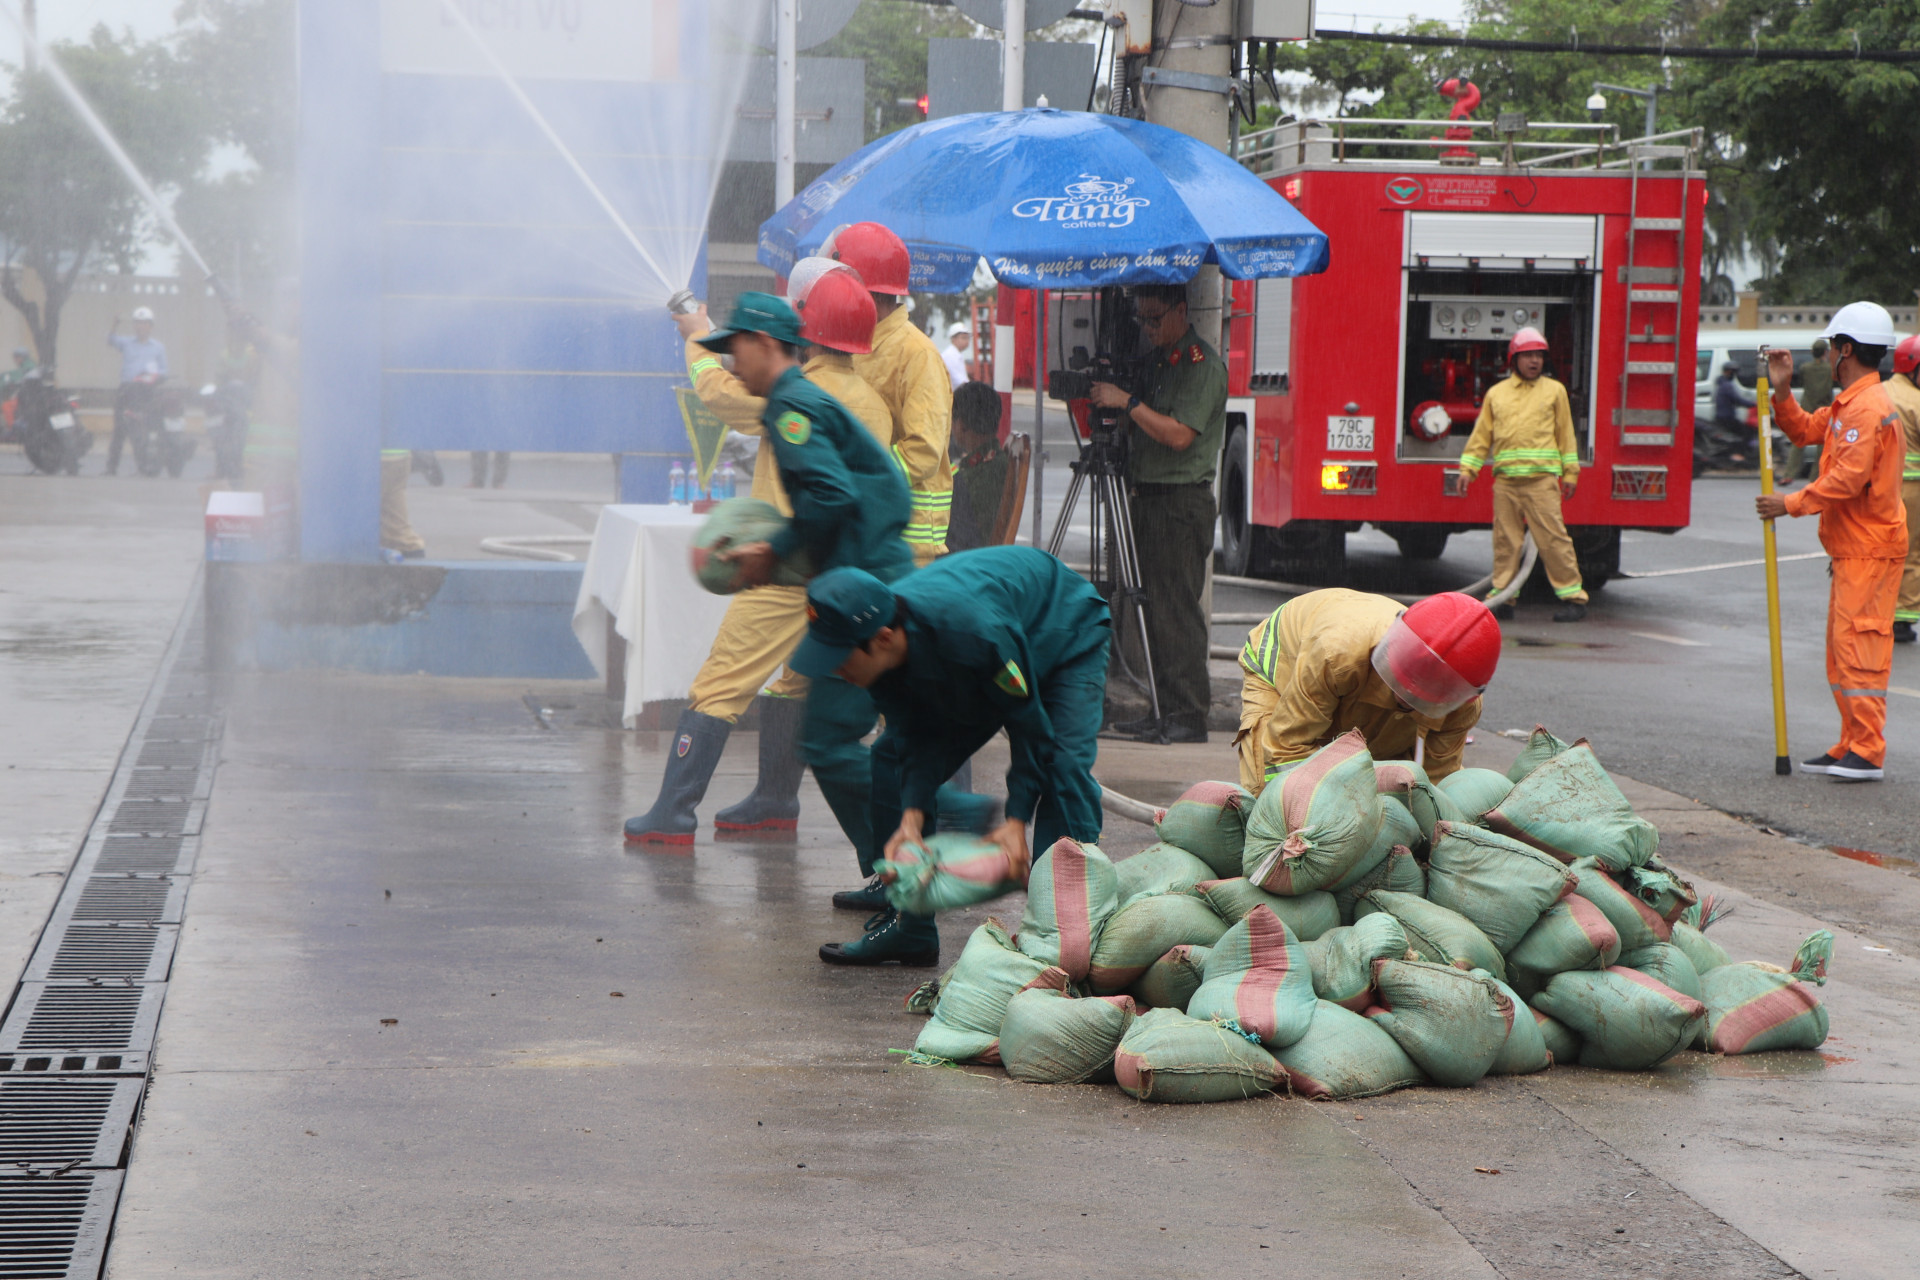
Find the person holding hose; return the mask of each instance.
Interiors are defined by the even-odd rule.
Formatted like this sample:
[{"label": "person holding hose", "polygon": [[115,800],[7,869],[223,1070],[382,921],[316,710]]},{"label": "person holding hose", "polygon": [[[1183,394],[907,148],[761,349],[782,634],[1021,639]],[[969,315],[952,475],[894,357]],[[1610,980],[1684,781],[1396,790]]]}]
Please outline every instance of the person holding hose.
[{"label": "person holding hose", "polygon": [[1819,513],[1821,543],[1832,559],[1827,637],[1827,672],[1841,720],[1840,740],[1829,751],[1801,763],[1802,771],[1826,774],[1840,782],[1876,781],[1884,778],[1886,699],[1891,670],[1893,621],[1908,549],[1908,530],[1901,496],[1906,447],[1900,417],[1880,383],[1876,369],[1895,339],[1890,313],[1875,303],[1855,301],[1836,312],[1824,335],[1830,343],[1827,358],[1840,391],[1831,407],[1809,414],[1792,400],[1792,353],[1776,349],[1767,352],[1773,412],[1784,433],[1798,445],[1820,445],[1819,473],[1812,483],[1791,493],[1758,495],[1755,509],[1762,520]]},{"label": "person holding hose", "polygon": [[1306,593],[1285,603],[1250,632],[1239,658],[1244,673],[1241,724],[1235,740],[1242,785],[1257,796],[1283,767],[1306,758],[1344,732],[1358,728],[1376,759],[1415,759],[1435,782],[1458,770],[1467,735],[1480,718],[1483,692],[1494,676],[1502,641],[1499,625],[1485,604],[1459,592],[1440,593],[1408,607],[1384,596],[1337,588]]},{"label": "person holding hose", "polygon": [[[1584,590],[1575,550],[1561,515],[1562,500],[1573,496],[1578,480],[1579,462],[1567,392],[1563,385],[1543,372],[1548,343],[1540,330],[1528,326],[1515,333],[1508,348],[1512,375],[1488,390],[1473,431],[1459,461],[1462,484],[1469,485],[1490,457],[1494,474],[1494,564],[1492,582],[1494,594],[1508,586],[1520,569],[1524,534],[1530,531],[1555,594],[1564,604],[1551,617],[1558,623],[1584,620],[1589,596]],[[1512,605],[1503,601],[1494,612],[1502,620],[1512,617]]]},{"label": "person holding hose", "polygon": [[1902,494],[1908,534],[1907,556],[1894,616],[1893,638],[1895,643],[1915,643],[1916,622],[1920,622],[1920,388],[1915,381],[1915,371],[1920,365],[1920,334],[1901,339],[1894,351],[1894,375],[1881,385],[1900,417],[1905,441]]},{"label": "person holding hose", "polygon": [[[796,669],[816,680],[834,675],[871,693],[887,724],[873,751],[873,821],[876,832],[889,832],[887,856],[939,828],[941,781],[1003,728],[1011,746],[1006,820],[987,834],[1006,854],[1009,880],[1025,881],[1031,858],[1026,826],[1034,824],[1034,846],[1044,850],[1063,837],[1096,844],[1102,829],[1101,788],[1091,775],[1103,715],[1111,626],[1107,603],[1087,581],[1046,552],[1024,547],[996,547],[955,554],[890,586],[858,569],[838,569],[814,579],[808,590],[810,627],[793,660]],[[861,940],[821,947],[821,960],[842,965],[937,964],[940,943],[933,918],[881,913]]]},{"label": "person holding hose", "polygon": [[[698,825],[696,813],[734,724],[800,641],[806,630],[805,588],[766,584],[734,594],[674,732],[674,749],[653,808],[625,824],[626,839],[641,843],[692,844]],[[857,273],[836,264],[821,275],[796,268],[793,300],[801,309],[800,339],[808,346],[800,374],[850,412],[883,449],[892,441],[892,418],[879,396],[853,371],[852,356],[869,348],[875,310]],[[760,701],[759,769],[755,789],[744,800],[715,814],[715,831],[734,834],[793,832],[797,827],[802,761],[798,747],[808,682],[789,668]],[[712,330],[705,309],[674,318],[687,343],[688,372],[703,403],[733,429],[762,437],[754,465],[750,495],[791,516],[794,510],[782,486],[774,446],[761,427],[767,404],[698,342]],[[873,841],[863,827],[849,839]]]}]

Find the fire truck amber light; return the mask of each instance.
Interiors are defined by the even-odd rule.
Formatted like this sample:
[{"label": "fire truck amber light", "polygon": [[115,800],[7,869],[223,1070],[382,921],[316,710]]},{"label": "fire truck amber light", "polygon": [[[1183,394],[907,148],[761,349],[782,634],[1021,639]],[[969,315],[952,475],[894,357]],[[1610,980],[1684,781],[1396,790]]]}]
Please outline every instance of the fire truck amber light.
[{"label": "fire truck amber light", "polygon": [[1327,461],[1321,466],[1321,485],[1323,493],[1336,493],[1360,496],[1370,496],[1376,493],[1378,467],[1376,463],[1351,463]]},{"label": "fire truck amber light", "polygon": [[1322,489],[1329,492],[1346,491],[1349,487],[1349,468],[1343,464],[1328,464],[1322,466]]}]

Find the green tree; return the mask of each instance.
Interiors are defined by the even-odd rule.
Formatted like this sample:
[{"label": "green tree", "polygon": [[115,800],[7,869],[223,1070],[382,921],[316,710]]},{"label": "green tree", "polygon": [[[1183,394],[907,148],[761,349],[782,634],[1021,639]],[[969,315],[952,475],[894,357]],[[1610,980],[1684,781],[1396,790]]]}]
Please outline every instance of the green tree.
[{"label": "green tree", "polygon": [[[41,365],[56,368],[60,315],[82,270],[107,262],[129,273],[152,229],[152,217],[135,191],[44,70],[17,72],[0,117],[0,237],[6,257],[0,263],[0,294],[26,318]],[[160,189],[180,184],[197,169],[204,149],[199,107],[178,79],[172,57],[162,44],[136,41],[130,34],[115,36],[102,25],[83,43],[57,43],[48,50],[151,183]],[[43,298],[31,299],[23,287],[22,270],[34,272]]]},{"label": "green tree", "polygon": [[867,141],[920,122],[925,118],[914,103],[928,91],[928,41],[935,37],[968,37],[977,33],[973,24],[953,8],[889,0],[866,0],[838,36],[808,52],[814,56],[865,59],[865,122]]}]

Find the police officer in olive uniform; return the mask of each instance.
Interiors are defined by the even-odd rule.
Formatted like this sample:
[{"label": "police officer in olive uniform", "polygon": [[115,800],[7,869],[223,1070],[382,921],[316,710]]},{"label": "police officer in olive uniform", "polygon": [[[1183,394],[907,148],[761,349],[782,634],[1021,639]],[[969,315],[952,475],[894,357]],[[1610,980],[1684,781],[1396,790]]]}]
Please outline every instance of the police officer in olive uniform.
[{"label": "police officer in olive uniform", "polygon": [[[818,573],[845,566],[861,568],[885,583],[913,570],[913,554],[903,536],[912,510],[906,484],[897,465],[866,427],[829,394],[802,376],[798,356],[801,322],[785,301],[763,292],[742,294],[726,327],[695,341],[713,352],[733,355],[734,373],[750,393],[766,400],[763,421],[793,513],[790,522],[772,541],[747,544],[724,553],[740,566],[745,586],[766,586],[777,563],[805,549]],[[870,818],[871,764],[863,739],[878,719],[872,699],[864,690],[835,677],[811,682],[801,734],[802,751],[827,802],[854,847],[863,877],[871,874],[879,853]]]},{"label": "police officer in olive uniform", "polygon": [[1135,291],[1136,313],[1154,350],[1137,396],[1109,383],[1095,383],[1090,399],[1099,407],[1125,410],[1131,426],[1129,439],[1133,529],[1147,605],[1146,621],[1161,716],[1116,725],[1118,731],[1156,742],[1205,742],[1211,694],[1208,666],[1211,627],[1203,605],[1207,562],[1212,553],[1216,515],[1213,481],[1225,434],[1226,364],[1189,323],[1185,285],[1142,286]]},{"label": "police officer in olive uniform", "polygon": [[[1102,830],[1101,791],[1091,772],[1102,722],[1111,630],[1107,603],[1086,580],[1046,553],[1029,547],[994,547],[949,555],[890,586],[857,569],[838,569],[809,584],[809,631],[793,657],[794,669],[817,680],[833,674],[870,691],[887,724],[873,751],[873,822],[876,832],[889,832],[887,855],[941,825],[941,781],[1004,727],[1011,747],[1005,822],[988,834],[1007,854],[1010,878],[1024,880],[1031,856],[1025,828],[1035,825],[1034,848],[1045,849],[1064,836],[1095,844]],[[938,939],[931,918],[900,917],[895,945],[882,948],[869,938],[821,947],[821,959],[838,964],[933,964],[938,959]]]}]

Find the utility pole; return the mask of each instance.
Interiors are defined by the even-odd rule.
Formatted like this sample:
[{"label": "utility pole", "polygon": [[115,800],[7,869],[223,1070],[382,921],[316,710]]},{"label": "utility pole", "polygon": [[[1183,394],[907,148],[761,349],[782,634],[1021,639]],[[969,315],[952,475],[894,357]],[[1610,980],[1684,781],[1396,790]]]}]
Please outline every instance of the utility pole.
[{"label": "utility pole", "polygon": [[774,124],[775,188],[775,209],[783,208],[795,195],[797,46],[797,0],[774,0],[776,74]]},{"label": "utility pole", "polygon": [[1024,73],[1027,0],[1005,0],[1005,13],[1003,25],[1003,83],[1002,110],[1015,111],[1024,108]]},{"label": "utility pole", "polygon": [[[1155,66],[1150,58],[1140,71],[1145,118],[1226,152],[1229,145],[1231,70],[1231,51],[1235,36],[1236,4],[1222,3],[1204,6],[1175,3],[1155,6],[1155,46],[1165,42],[1164,53]],[[1204,266],[1189,285],[1189,309],[1195,330],[1225,352],[1221,280],[1217,266]]]}]

